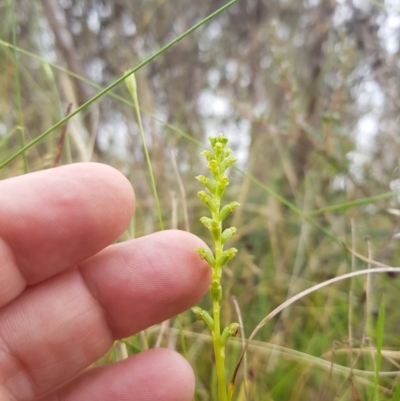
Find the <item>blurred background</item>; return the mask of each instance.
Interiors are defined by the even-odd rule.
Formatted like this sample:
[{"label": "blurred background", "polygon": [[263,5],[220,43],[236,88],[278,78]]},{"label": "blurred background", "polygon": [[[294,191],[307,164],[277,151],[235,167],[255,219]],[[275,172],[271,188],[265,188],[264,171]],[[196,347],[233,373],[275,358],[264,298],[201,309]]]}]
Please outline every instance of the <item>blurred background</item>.
[{"label": "blurred background", "polygon": [[[396,0],[241,0],[135,73],[146,141],[150,156],[165,228],[187,229],[209,242],[199,218],[208,213],[195,194],[202,189],[193,176],[207,173],[200,151],[208,145],[207,136],[225,133],[238,160],[225,201],[238,201],[241,205],[228,222],[239,229],[231,243],[240,251],[225,273],[224,324],[239,319],[230,297],[235,295],[246,335],[273,309],[288,298],[314,284],[353,270],[368,268],[368,264],[347,249],[391,266],[399,265],[400,115],[400,3]],[[226,1],[142,0],[0,0],[0,162],[4,161],[64,117],[71,102],[72,111],[189,28],[224,5]],[[392,399],[400,371],[399,307],[399,278],[381,273],[367,285],[365,276],[336,284],[302,299],[271,321],[258,334],[248,354],[246,374],[241,369],[236,391],[237,400],[372,400],[377,338],[376,323],[381,297],[385,294],[386,313],[381,370],[388,373],[379,377],[380,399]],[[112,165],[128,176],[137,195],[137,212],[121,241],[160,230],[132,97],[122,83],[69,121],[67,126],[55,130],[0,170],[0,179],[73,162],[94,161]],[[119,344],[100,363],[120,358],[121,354],[159,345],[176,348],[188,358],[197,373],[196,400],[217,400],[209,332],[190,312]],[[241,348],[240,340],[232,341],[228,351],[228,374],[232,373]],[[207,298],[201,306],[210,307]]]}]

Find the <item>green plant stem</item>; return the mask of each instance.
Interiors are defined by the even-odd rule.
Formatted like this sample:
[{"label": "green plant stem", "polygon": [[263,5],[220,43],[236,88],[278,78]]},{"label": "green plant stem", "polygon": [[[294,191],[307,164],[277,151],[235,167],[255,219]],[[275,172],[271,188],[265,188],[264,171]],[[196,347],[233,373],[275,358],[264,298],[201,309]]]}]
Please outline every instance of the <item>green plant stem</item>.
[{"label": "green plant stem", "polygon": [[212,333],[212,337],[215,359],[217,378],[218,387],[219,401],[228,401],[227,394],[225,371],[225,347],[221,345],[221,341],[220,340],[221,336],[220,319],[220,305],[219,301],[213,300],[213,311],[214,327]]},{"label": "green plant stem", "polygon": [[[219,401],[227,401],[228,399],[226,388],[225,365],[225,346],[221,346],[221,308],[220,301],[214,300],[211,293],[211,297],[213,300],[213,310],[214,328],[212,332],[215,360],[215,364],[217,371],[218,392],[219,396]],[[222,271],[222,266],[216,265],[212,279],[213,280],[221,281]],[[218,261],[222,252],[222,246],[220,241],[215,242],[215,260]],[[218,200],[218,211],[219,209],[219,198]]]},{"label": "green plant stem", "polygon": [[[213,314],[214,326],[212,332],[212,336],[215,359],[219,397],[219,401],[227,401],[227,392],[225,370],[225,347],[221,345],[221,336],[220,313],[220,301],[216,300],[211,292],[211,297],[213,300]],[[218,262],[220,259],[223,247],[220,240],[215,242],[215,256],[216,264],[211,279],[220,282],[222,274],[222,266],[220,266]],[[220,208],[220,199],[214,196],[215,206],[215,210],[219,212]],[[212,213],[212,217],[214,220],[218,219],[218,213]],[[219,227],[219,231],[222,232],[222,226],[220,222]]]}]

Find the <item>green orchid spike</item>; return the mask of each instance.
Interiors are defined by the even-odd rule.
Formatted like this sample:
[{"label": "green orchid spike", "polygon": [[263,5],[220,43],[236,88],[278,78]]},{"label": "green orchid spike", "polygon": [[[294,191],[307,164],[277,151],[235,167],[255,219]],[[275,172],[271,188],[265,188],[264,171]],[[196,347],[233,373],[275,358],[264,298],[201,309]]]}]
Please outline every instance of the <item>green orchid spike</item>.
[{"label": "green orchid spike", "polygon": [[212,150],[206,150],[202,152],[207,161],[207,167],[211,174],[211,178],[201,175],[195,177],[209,192],[201,191],[197,194],[201,200],[207,207],[211,213],[211,217],[203,217],[199,220],[210,231],[214,244],[214,252],[199,247],[197,251],[202,259],[206,260],[211,269],[211,277],[210,294],[212,302],[212,317],[205,311],[198,307],[192,309],[198,319],[204,321],[211,330],[213,342],[217,375],[219,401],[229,401],[225,375],[225,346],[229,338],[237,333],[239,327],[239,323],[231,323],[221,332],[220,319],[220,303],[223,293],[221,284],[222,270],[227,263],[232,260],[237,252],[235,248],[224,250],[225,243],[230,240],[237,230],[234,226],[223,230],[222,223],[225,219],[240,203],[234,202],[221,207],[221,200],[229,183],[229,179],[225,171],[235,163],[236,158],[231,156],[232,150],[226,147],[228,139],[221,134],[216,137],[209,137]]}]

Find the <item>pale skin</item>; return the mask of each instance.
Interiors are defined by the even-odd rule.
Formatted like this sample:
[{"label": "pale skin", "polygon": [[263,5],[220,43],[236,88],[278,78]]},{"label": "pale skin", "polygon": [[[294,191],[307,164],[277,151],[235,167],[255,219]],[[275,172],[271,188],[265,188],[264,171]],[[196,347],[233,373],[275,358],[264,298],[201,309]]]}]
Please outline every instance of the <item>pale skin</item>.
[{"label": "pale skin", "polygon": [[109,350],[114,340],[131,335],[184,311],[198,301],[208,291],[209,269],[207,263],[199,258],[194,248],[205,246],[203,242],[192,234],[179,231],[166,231],[118,244],[112,243],[123,233],[130,221],[134,208],[134,195],[130,184],[123,175],[108,166],[92,163],[80,163],[0,181],[0,401],[191,401],[194,389],[194,374],[186,360],[174,351],[163,349],[152,349],[112,365],[91,369],[85,369]]}]

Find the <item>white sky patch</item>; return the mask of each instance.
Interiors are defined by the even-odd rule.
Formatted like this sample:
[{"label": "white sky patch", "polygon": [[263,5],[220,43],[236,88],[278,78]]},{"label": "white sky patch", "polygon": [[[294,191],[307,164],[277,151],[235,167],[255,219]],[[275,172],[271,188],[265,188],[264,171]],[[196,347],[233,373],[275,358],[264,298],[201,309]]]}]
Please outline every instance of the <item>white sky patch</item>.
[{"label": "white sky patch", "polygon": [[57,60],[57,54],[54,49],[54,44],[55,40],[54,35],[51,29],[49,28],[47,19],[43,18],[39,18],[39,22],[38,26],[39,26],[38,32],[39,42],[41,46],[43,54],[47,61],[55,63]]},{"label": "white sky patch", "polygon": [[267,99],[264,101],[256,103],[253,109],[254,116],[258,118],[260,118],[265,114],[266,114],[269,109],[269,102]]},{"label": "white sky patch", "polygon": [[288,38],[290,33],[290,27],[286,24],[281,23],[281,24],[278,25],[276,31],[278,37],[282,40],[284,40]]},{"label": "white sky patch", "polygon": [[100,21],[98,13],[94,9],[90,9],[88,12],[87,19],[87,25],[90,30],[95,33],[99,33],[100,27]]},{"label": "white sky patch", "polygon": [[6,125],[0,122],[0,136],[4,136],[7,132],[7,128]]},{"label": "white sky patch", "polygon": [[128,36],[132,36],[136,33],[137,29],[136,25],[132,19],[128,14],[123,14],[122,19],[122,27],[125,35]]},{"label": "white sky patch", "polygon": [[272,64],[273,59],[272,58],[270,55],[266,55],[265,57],[264,55],[260,61],[260,65],[262,69],[266,69],[270,67]]},{"label": "white sky patch", "polygon": [[350,152],[349,159],[353,164],[350,168],[353,173],[361,180],[360,174],[362,165],[370,161],[370,158],[374,149],[376,137],[379,131],[379,125],[385,102],[385,96],[378,84],[372,80],[367,80],[359,86],[357,93],[357,106],[365,114],[359,118],[357,126],[353,134],[355,141],[356,147],[354,152]]},{"label": "white sky patch", "polygon": [[70,0],[60,0],[60,5],[65,9],[67,9],[71,7],[72,5],[72,1]]},{"label": "white sky patch", "polygon": [[225,74],[227,79],[231,81],[232,81],[236,78],[238,71],[238,64],[236,60],[230,59],[225,63]]},{"label": "white sky patch", "polygon": [[[390,185],[390,187],[391,191],[395,192],[396,191],[400,191],[400,179],[395,179],[391,181],[389,185]],[[400,202],[400,195],[397,196],[397,201]],[[400,238],[400,233],[397,233],[398,237],[396,238]]]},{"label": "white sky patch", "polygon": [[73,33],[73,34],[78,35],[82,32],[82,25],[80,21],[75,19],[71,21],[70,28]]},{"label": "white sky patch", "polygon": [[385,2],[387,9],[390,13],[400,13],[400,4],[398,0],[386,0]]},{"label": "white sky patch", "polygon": [[103,19],[108,18],[110,17],[112,13],[112,9],[110,5],[108,4],[96,4],[96,7],[99,17]]},{"label": "white sky patch", "polygon": [[360,110],[367,112],[379,113],[380,114],[383,108],[385,100],[385,96],[380,87],[375,81],[371,80],[366,80],[359,86],[358,91],[357,104]]},{"label": "white sky patch", "polygon": [[356,131],[356,136],[357,150],[363,152],[370,154],[373,150],[375,139],[379,129],[379,117],[371,113],[366,115],[365,115],[359,119]]},{"label": "white sky patch", "polygon": [[390,189],[393,191],[400,191],[400,179],[395,179],[390,182]]},{"label": "white sky patch", "polygon": [[371,157],[374,149],[376,137],[379,131],[379,125],[385,102],[385,97],[379,85],[374,80],[367,80],[358,87],[356,103],[359,109],[365,113],[359,118],[357,126],[353,133],[355,141],[355,150],[349,153],[347,156],[350,162],[350,171],[359,181],[363,181],[363,165],[371,161]]},{"label": "white sky patch", "polygon": [[344,190],[346,189],[347,179],[346,175],[342,174],[339,174],[335,176],[332,182],[331,186],[333,190]]},{"label": "white sky patch", "polygon": [[346,3],[348,2],[341,1],[337,6],[335,10],[335,13],[333,18],[333,22],[336,29],[342,26],[350,19],[352,15],[352,11],[351,7]]},{"label": "white sky patch", "polygon": [[240,69],[240,74],[239,85],[243,87],[247,87],[251,82],[251,70],[249,66],[245,65],[243,65]]},{"label": "white sky patch", "polygon": [[357,180],[357,181],[362,182],[364,178],[363,169],[364,164],[366,164],[369,160],[369,159],[366,154],[358,151],[353,151],[348,153],[346,157],[350,162],[350,164],[349,169],[351,173]]},{"label": "white sky patch", "polygon": [[211,88],[216,88],[219,82],[221,77],[219,71],[215,68],[213,68],[208,71],[207,80],[207,81]]},{"label": "white sky patch", "polygon": [[400,12],[397,12],[397,16],[395,13],[390,13],[387,18],[385,22],[381,27],[379,31],[379,35],[382,39],[385,48],[389,54],[395,54],[399,49],[399,38],[398,38],[400,27]]},{"label": "white sky patch", "polygon": [[303,33],[298,33],[294,36],[293,41],[293,43],[295,47],[300,48],[304,46],[305,42],[305,38]]},{"label": "white sky patch", "polygon": [[103,73],[104,63],[103,59],[95,57],[95,58],[91,59],[87,65],[86,68],[87,74],[89,78],[93,81],[100,83],[102,81],[103,77]]},{"label": "white sky patch", "polygon": [[373,1],[361,0],[353,0],[353,3],[355,7],[360,9],[364,11],[368,11],[372,6],[373,5]]},{"label": "white sky patch", "polygon": [[101,149],[110,151],[116,155],[120,157],[125,158],[128,156],[127,151],[127,145],[128,131],[126,123],[124,118],[118,113],[113,113],[113,116],[110,120],[99,125],[98,134],[98,142]]},{"label": "white sky patch", "polygon": [[201,92],[199,96],[198,105],[200,114],[201,114],[205,117],[224,117],[232,113],[232,109],[228,101],[224,98],[215,94],[211,91],[206,89]]},{"label": "white sky patch", "polygon": [[211,41],[218,39],[221,35],[222,33],[222,29],[220,23],[217,21],[215,20],[211,22],[206,29],[205,32],[206,35],[208,40]]}]

